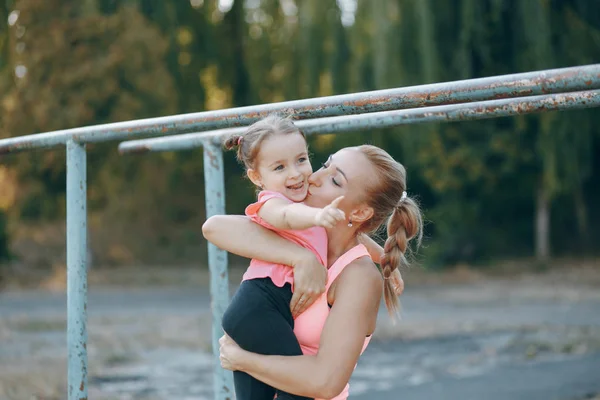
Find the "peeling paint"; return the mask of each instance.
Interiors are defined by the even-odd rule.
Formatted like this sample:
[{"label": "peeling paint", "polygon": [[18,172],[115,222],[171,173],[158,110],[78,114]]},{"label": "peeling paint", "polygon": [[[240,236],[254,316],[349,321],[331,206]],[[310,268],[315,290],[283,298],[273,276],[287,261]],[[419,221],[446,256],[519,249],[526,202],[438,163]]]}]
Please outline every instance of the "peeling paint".
[{"label": "peeling paint", "polygon": [[142,137],[172,135],[248,125],[272,113],[291,115],[297,120],[321,117],[328,117],[367,112],[376,112],[430,106],[499,99],[520,96],[536,95],[592,89],[600,89],[600,64],[566,68],[432,84],[291,101],[146,119],[71,129],[0,140],[0,154],[10,153],[37,148],[46,148],[64,145],[68,139],[73,139],[82,142],[101,142],[134,139]]}]

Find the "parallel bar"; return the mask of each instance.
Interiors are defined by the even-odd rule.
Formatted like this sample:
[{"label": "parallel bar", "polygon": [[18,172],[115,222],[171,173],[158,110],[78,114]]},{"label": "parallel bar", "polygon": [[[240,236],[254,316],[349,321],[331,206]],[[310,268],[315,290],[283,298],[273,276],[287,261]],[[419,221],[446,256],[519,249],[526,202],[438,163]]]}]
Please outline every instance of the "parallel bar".
[{"label": "parallel bar", "polygon": [[85,145],[70,140],[66,143],[67,151],[67,177],[66,181],[67,207],[67,334],[68,356],[68,400],[80,400],[87,399],[88,391],[87,369],[88,363],[87,348],[87,215],[86,194],[87,190],[86,173],[86,154]]},{"label": "parallel bar", "polygon": [[248,125],[272,113],[291,115],[296,119],[325,117],[392,110],[534,95],[596,89],[600,89],[600,64],[542,71],[407,87],[284,102],[139,120],[78,128],[0,140],[0,154],[58,146],[71,139],[81,142],[99,142],[204,131],[227,127]]},{"label": "parallel bar", "polygon": [[[221,368],[219,357],[219,339],[223,334],[221,323],[222,317],[229,302],[228,271],[228,254],[211,243],[208,243],[208,251],[210,278],[211,304],[212,314],[212,330],[213,368],[213,377],[214,399],[219,400],[229,400],[233,398],[233,380],[232,373]],[[206,143],[203,150],[204,154],[204,166],[206,209],[207,220],[210,216],[225,214],[225,196],[223,155],[220,147],[211,143]]]},{"label": "parallel bar", "polygon": [[[355,115],[297,121],[296,125],[306,134],[339,132],[381,128],[410,124],[416,124],[430,122],[446,122],[476,120],[525,114],[546,111],[577,109],[587,108],[600,106],[600,89],[579,92],[525,97],[514,99],[494,100],[454,105],[449,105]],[[187,134],[165,137],[122,142],[119,146],[119,150],[122,154],[129,153],[137,153],[186,150],[202,146],[208,139],[215,143],[225,137],[243,132],[246,128],[231,128],[214,131]]]}]

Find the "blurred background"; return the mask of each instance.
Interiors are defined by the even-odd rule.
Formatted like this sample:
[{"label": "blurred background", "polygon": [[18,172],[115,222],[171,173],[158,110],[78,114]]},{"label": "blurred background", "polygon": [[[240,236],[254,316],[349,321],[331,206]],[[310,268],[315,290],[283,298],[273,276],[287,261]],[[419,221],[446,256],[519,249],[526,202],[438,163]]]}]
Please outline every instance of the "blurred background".
[{"label": "blurred background", "polygon": [[[0,0],[0,138],[96,124],[272,102],[596,63],[600,62],[600,0],[80,0]],[[371,142],[386,149],[408,168],[408,193],[420,199],[427,221],[425,246],[418,252],[413,270],[405,271],[404,319],[397,326],[382,317],[379,339],[365,355],[353,378],[356,398],[513,398],[591,398],[600,392],[600,208],[600,111],[591,109],[470,122],[413,126],[309,138],[315,168],[339,147]],[[119,157],[115,143],[88,145],[88,210],[90,278],[90,398],[210,398],[210,350],[206,250],[200,227],[205,219],[202,150]],[[60,150],[5,156],[0,158],[0,398],[46,399],[65,398],[65,151]],[[227,213],[240,213],[256,194],[231,153],[225,155]],[[248,262],[232,256],[232,291]]]}]

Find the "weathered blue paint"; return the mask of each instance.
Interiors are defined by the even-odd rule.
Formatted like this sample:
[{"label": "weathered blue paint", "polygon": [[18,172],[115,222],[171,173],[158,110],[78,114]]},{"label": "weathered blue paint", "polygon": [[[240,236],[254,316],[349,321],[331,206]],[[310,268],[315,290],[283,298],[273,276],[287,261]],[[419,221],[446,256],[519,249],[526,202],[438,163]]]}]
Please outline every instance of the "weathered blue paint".
[{"label": "weathered blue paint", "polygon": [[[222,317],[229,302],[228,271],[228,262],[227,253],[209,242],[208,249],[210,280],[212,323],[212,342],[214,367],[213,376],[214,398],[218,400],[230,400],[234,398],[233,380],[232,373],[220,367],[218,339],[224,334],[221,325]],[[203,150],[204,160],[205,196],[207,218],[214,215],[225,215],[225,196],[223,155],[220,147],[211,143],[206,143]]]},{"label": "weathered blue paint", "polygon": [[67,177],[66,181],[67,209],[67,333],[68,355],[68,400],[80,400],[87,399],[88,387],[87,373],[88,369],[87,345],[87,246],[86,155],[85,145],[70,140],[66,142],[67,154]]},{"label": "weathered blue paint", "polygon": [[302,119],[354,114],[477,101],[593,89],[600,89],[600,64],[466,80],[317,98],[186,114],[78,128],[0,140],[0,154],[22,151],[37,148],[46,148],[65,144],[67,140],[73,139],[81,143],[131,139],[152,136],[161,136],[204,131],[228,127],[247,125],[271,113],[291,115],[296,119]]},{"label": "weathered blue paint", "polygon": [[[510,116],[547,111],[577,109],[595,107],[600,106],[600,90],[590,90],[578,92],[523,97],[512,99],[494,100],[460,104],[428,107],[404,110],[400,110],[297,121],[296,125],[306,134],[323,133],[337,133],[364,129],[383,128],[402,125],[432,122],[443,122],[475,120]],[[190,149],[201,146],[208,140],[217,143],[227,136],[243,132],[246,128],[230,128],[207,132],[194,133],[157,138],[128,141],[120,144],[118,149],[122,153],[141,153],[151,151],[176,151]]]}]

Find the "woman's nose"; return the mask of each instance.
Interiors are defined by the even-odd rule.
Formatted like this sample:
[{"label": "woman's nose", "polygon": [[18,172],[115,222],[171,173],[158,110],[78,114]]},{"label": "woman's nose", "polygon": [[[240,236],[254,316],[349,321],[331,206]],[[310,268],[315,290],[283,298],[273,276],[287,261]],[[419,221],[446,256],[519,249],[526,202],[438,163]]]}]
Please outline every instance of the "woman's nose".
[{"label": "woman's nose", "polygon": [[309,184],[316,186],[320,186],[321,178],[319,177],[323,174],[319,171],[317,171],[315,172],[309,176],[308,181]]}]

